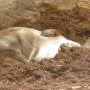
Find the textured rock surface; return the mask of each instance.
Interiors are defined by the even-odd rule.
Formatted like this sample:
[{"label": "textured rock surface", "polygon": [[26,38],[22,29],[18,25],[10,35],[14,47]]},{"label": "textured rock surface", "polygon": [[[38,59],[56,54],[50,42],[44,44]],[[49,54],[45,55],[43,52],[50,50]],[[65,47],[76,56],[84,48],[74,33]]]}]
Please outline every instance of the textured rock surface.
[{"label": "textured rock surface", "polygon": [[61,9],[66,9],[66,10],[74,8],[77,6],[88,9],[90,9],[90,0],[35,0],[37,1],[33,0],[39,5],[42,3],[46,3],[53,6],[58,8]]},{"label": "textured rock surface", "polygon": [[90,0],[79,0],[78,5],[80,7],[87,8],[85,9],[90,9]]},{"label": "textured rock surface", "polygon": [[0,0],[0,28],[8,27],[9,26],[14,26],[16,23],[16,26],[19,22],[28,21],[33,22],[37,20],[37,17],[39,17],[39,14],[35,4],[33,1],[34,0],[26,0],[28,1],[22,0]]},{"label": "textured rock surface", "polygon": [[[3,28],[11,26],[32,26],[32,23],[36,21],[36,20],[41,18],[39,18],[40,16],[40,15],[39,11],[38,6],[41,6],[42,3],[45,3],[52,6],[54,8],[56,8],[60,10],[70,10],[78,6],[85,9],[90,9],[90,1],[88,0],[68,0],[70,1],[66,0],[26,0],[28,1],[22,0],[0,0],[0,29]],[[43,9],[43,7],[40,7],[40,9]]]},{"label": "textured rock surface", "polygon": [[38,4],[42,3],[46,3],[60,9],[70,9],[76,6],[77,0],[68,0],[70,1],[66,0],[37,0],[36,3]]},{"label": "textured rock surface", "polygon": [[[87,3],[85,2],[89,0],[87,0],[84,2],[82,1],[84,0],[76,0],[78,1],[72,0],[72,2],[69,3],[69,0],[67,3],[66,1],[68,0],[64,0],[62,4],[61,6],[61,4],[59,5],[59,9],[58,8],[57,9],[58,5],[55,6],[54,4],[53,6],[54,2],[55,1],[57,2],[57,1],[58,0],[47,0],[47,2],[40,5],[40,21],[39,19],[35,25],[34,23],[34,28],[35,28],[39,29],[44,30],[48,28],[53,28],[58,30],[58,33],[60,33],[64,35],[66,36],[64,37],[70,38],[70,39],[78,41],[82,43],[82,45],[89,36],[90,38],[90,9],[84,8],[84,5],[82,4],[79,3],[83,3]],[[68,8],[68,6],[71,6],[67,4],[70,3],[68,4],[72,3],[70,4],[74,6]],[[62,9],[62,6],[62,5],[64,6],[65,6],[67,7]],[[59,4],[60,2],[58,1],[58,3],[56,4]],[[90,4],[88,3],[86,4],[85,4],[87,7],[87,4]],[[63,0],[60,0],[61,1]]]}]

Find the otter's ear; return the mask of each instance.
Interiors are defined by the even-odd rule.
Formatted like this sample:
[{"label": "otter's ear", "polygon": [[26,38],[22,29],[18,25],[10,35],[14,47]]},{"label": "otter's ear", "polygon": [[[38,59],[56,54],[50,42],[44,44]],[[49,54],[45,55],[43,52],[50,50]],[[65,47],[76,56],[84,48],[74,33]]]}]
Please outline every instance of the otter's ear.
[{"label": "otter's ear", "polygon": [[54,29],[47,29],[41,32],[41,36],[42,36],[48,37],[57,36],[56,30]]}]

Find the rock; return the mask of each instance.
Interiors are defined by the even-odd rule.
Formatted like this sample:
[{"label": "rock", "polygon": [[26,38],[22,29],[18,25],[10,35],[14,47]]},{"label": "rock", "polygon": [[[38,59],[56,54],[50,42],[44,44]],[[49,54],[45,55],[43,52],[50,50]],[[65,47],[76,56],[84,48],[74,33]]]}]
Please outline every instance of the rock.
[{"label": "rock", "polygon": [[68,9],[66,10],[74,8],[76,4],[76,1],[78,0],[68,0],[70,1],[66,0],[46,0],[47,3],[51,4],[59,9]]},{"label": "rock", "polygon": [[68,0],[70,1],[66,0],[36,0],[35,2],[39,5],[42,3],[46,3],[55,7],[59,9],[71,9],[76,6],[77,0]]},{"label": "rock", "polygon": [[90,0],[79,0],[78,5],[78,6],[86,9],[90,9]]},{"label": "rock", "polygon": [[[84,41],[86,41],[89,36],[90,38],[90,10],[85,8],[84,7],[84,6],[79,3],[83,2],[84,3],[83,1],[85,0],[37,0],[37,3],[40,8],[40,20],[39,20],[34,24],[34,28],[41,30],[49,29],[53,28],[51,29],[56,29],[58,33],[58,34],[62,34],[63,35],[69,39],[70,39],[80,42],[82,44],[86,42]],[[89,2],[89,0],[84,1],[87,2]],[[88,6],[86,5],[90,3],[88,3],[84,5]]]},{"label": "rock", "polygon": [[46,3],[60,9],[65,9],[63,10],[67,9],[66,10],[74,8],[77,6],[82,7],[88,9],[90,9],[90,0],[33,0],[39,5],[42,3]]},{"label": "rock", "polygon": [[39,15],[39,13],[37,9],[36,5],[33,0],[26,0],[28,1],[22,0],[0,0],[0,28],[6,28],[4,27],[14,26],[19,24],[19,21],[21,23],[25,22],[26,24],[27,21],[31,22],[31,23],[36,21],[38,19]]},{"label": "rock", "polygon": [[[68,0],[70,1],[66,0],[26,0],[28,1],[22,0],[0,0],[0,29],[12,26],[29,26],[31,27],[34,21],[35,23],[39,18],[40,20],[40,12],[38,8],[38,6],[39,6],[43,3],[45,3],[52,6],[52,7],[56,8],[60,10],[71,10],[77,6],[88,9],[90,9],[90,0]],[[44,7],[40,7],[41,10]]]}]

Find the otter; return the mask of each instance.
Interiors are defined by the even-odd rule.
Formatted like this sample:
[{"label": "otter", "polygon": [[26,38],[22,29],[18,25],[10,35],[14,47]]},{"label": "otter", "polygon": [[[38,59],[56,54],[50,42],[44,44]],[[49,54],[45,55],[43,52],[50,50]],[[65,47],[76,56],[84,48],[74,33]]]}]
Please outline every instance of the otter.
[{"label": "otter", "polygon": [[23,62],[31,62],[29,61],[34,60],[39,61],[45,59],[50,59],[55,57],[59,50],[61,50],[62,44],[64,47],[64,45],[71,48],[72,47],[80,47],[82,46],[78,43],[71,40],[66,39],[64,36],[60,35],[50,36],[51,37],[47,36],[44,36],[44,32],[45,33],[49,34],[46,32],[40,31],[36,29],[24,27],[11,27],[0,31],[0,56],[2,55],[4,58],[4,55],[8,57],[12,56],[11,55],[15,58],[17,57]]}]

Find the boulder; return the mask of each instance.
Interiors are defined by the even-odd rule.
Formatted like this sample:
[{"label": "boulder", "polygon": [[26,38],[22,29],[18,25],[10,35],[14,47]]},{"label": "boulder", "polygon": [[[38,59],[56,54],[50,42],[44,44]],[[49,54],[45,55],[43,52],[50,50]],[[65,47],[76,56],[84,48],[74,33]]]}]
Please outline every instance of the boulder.
[{"label": "boulder", "polygon": [[78,6],[86,9],[90,9],[90,0],[79,0],[78,5]]},{"label": "boulder", "polygon": [[56,29],[59,34],[62,34],[69,39],[70,39],[80,42],[82,44],[84,44],[88,37],[90,37],[90,12],[89,5],[90,7],[89,3],[90,1],[88,0],[37,0],[37,6],[39,6],[40,12],[40,20],[39,20],[34,24],[34,28],[41,30],[49,29],[53,28],[51,29]]},{"label": "boulder", "polygon": [[90,9],[90,0],[34,0],[37,5],[40,5],[42,3],[46,3],[55,7],[59,9],[66,9],[66,10],[74,8],[78,6],[83,8]]},{"label": "boulder", "polygon": [[[28,1],[22,0],[0,0],[0,29],[12,26],[28,26],[32,27],[32,24],[38,20],[39,18],[40,20],[40,10],[44,7],[41,7],[40,7],[41,5],[43,3],[50,5],[55,8],[56,8],[60,10],[72,10],[74,8],[78,6],[86,9],[90,9],[90,0],[68,0],[70,1],[66,0],[26,0]],[[37,7],[39,6],[39,7],[41,8],[40,9]]]},{"label": "boulder", "polygon": [[11,26],[15,26],[16,24],[16,27],[19,23],[21,23],[19,24],[24,23],[23,25],[28,22],[31,22],[31,24],[37,20],[39,16],[39,13],[36,5],[33,0],[26,0],[28,1],[22,0],[0,0],[0,29],[3,28]]}]

